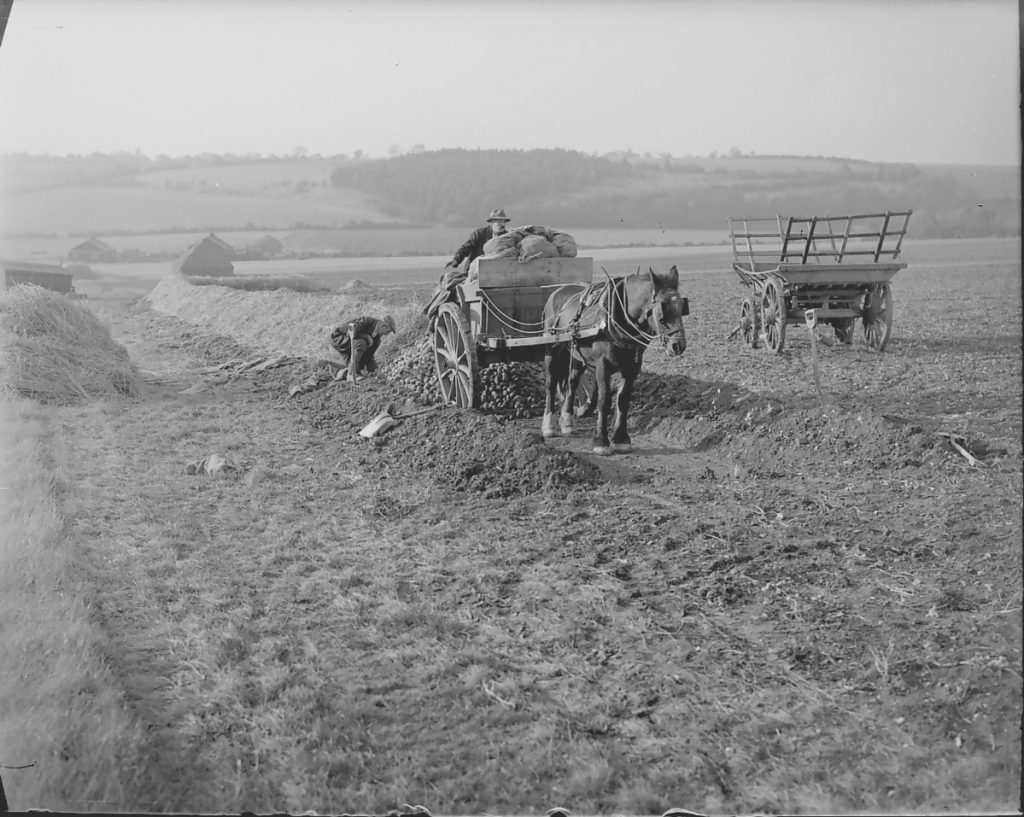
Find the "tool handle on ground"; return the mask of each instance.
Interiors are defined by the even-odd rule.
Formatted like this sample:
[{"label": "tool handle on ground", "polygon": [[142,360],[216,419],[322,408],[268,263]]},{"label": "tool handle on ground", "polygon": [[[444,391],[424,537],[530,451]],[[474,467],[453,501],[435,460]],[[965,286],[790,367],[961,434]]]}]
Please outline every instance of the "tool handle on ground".
[{"label": "tool handle on ground", "polygon": [[805,311],[805,321],[810,335],[811,345],[813,374],[816,389],[820,398],[825,398],[822,391],[819,367],[819,360],[815,328],[817,323],[815,309],[809,309]]},{"label": "tool handle on ground", "polygon": [[428,413],[444,407],[444,404],[438,404],[433,406],[419,410],[404,414],[394,415],[394,419],[404,419]]},{"label": "tool handle on ground", "polygon": [[354,383],[357,375],[356,366],[355,341],[356,336],[354,324],[350,323],[348,327],[349,349],[349,360],[348,379],[350,383]]}]

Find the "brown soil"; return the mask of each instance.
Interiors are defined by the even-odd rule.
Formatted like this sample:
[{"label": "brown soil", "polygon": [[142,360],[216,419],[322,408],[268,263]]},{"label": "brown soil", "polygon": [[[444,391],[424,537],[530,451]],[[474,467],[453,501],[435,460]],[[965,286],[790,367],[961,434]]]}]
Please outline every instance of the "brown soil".
[{"label": "brown soil", "polygon": [[[820,345],[823,394],[814,389],[808,337],[791,328],[789,348],[776,358],[726,338],[742,291],[709,289],[698,275],[684,281],[694,312],[682,364],[650,352],[634,399],[633,453],[603,458],[590,453],[591,419],[570,436],[543,441],[538,418],[516,419],[446,408],[408,419],[372,441],[357,432],[390,405],[398,413],[422,408],[416,396],[380,378],[288,396],[314,369],[302,359],[262,372],[205,371],[204,367],[267,354],[146,309],[144,301],[106,311],[116,336],[151,375],[149,400],[229,407],[254,436],[234,442],[242,482],[291,462],[279,499],[321,509],[341,502],[320,524],[336,532],[354,500],[378,542],[392,543],[376,569],[355,550],[334,566],[324,606],[292,607],[271,626],[254,617],[242,642],[280,637],[295,661],[300,637],[320,643],[319,670],[331,677],[354,667],[366,700],[348,699],[347,744],[322,729],[308,741],[300,789],[265,780],[230,802],[195,799],[176,804],[201,810],[302,808],[366,810],[396,807],[391,791],[444,813],[539,810],[562,803],[580,811],[650,812],[678,805],[708,811],[814,811],[1000,808],[1016,801],[1020,779],[1021,411],[1019,301],[976,299],[969,283],[945,282],[962,313],[949,323],[943,297],[913,299],[890,351]],[[336,607],[366,582],[391,605],[384,643],[366,631],[339,630]],[[260,579],[217,562],[205,565],[204,581],[258,595]],[[207,731],[190,732],[191,750],[210,757],[216,714]],[[973,465],[938,432],[956,433],[980,463]],[[431,650],[453,656],[446,670],[429,671]],[[400,654],[403,633],[416,633],[420,652]],[[255,435],[274,424],[289,430],[287,440]],[[374,585],[373,570],[397,571],[386,585]],[[250,715],[256,723],[264,709],[257,690]],[[397,783],[393,765],[410,770]]]}]

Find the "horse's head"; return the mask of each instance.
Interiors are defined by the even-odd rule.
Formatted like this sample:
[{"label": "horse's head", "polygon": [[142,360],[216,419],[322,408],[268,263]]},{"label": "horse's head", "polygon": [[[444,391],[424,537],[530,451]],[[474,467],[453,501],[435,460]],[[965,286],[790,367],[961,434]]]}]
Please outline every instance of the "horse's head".
[{"label": "horse's head", "polygon": [[649,267],[650,292],[649,299],[637,319],[638,324],[646,322],[649,333],[662,341],[669,356],[680,356],[686,349],[686,338],[682,319],[689,311],[687,299],[681,297],[678,291],[678,271],[674,264],[667,273],[658,273]]}]

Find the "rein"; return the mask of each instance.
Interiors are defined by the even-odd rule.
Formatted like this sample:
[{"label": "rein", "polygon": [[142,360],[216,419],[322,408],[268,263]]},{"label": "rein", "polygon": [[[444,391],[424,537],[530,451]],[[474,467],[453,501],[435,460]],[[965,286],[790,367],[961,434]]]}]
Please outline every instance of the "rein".
[{"label": "rein", "polygon": [[[657,290],[650,272],[646,274],[651,283],[652,294],[637,320],[630,318],[626,306],[624,293],[625,287],[625,277],[617,287],[605,269],[601,267],[608,279],[608,286],[610,291],[609,300],[614,299],[614,304],[618,306],[618,310],[606,309],[608,315],[609,327],[635,344],[647,347],[656,340],[667,342],[669,335],[665,332],[660,320],[656,322],[656,333],[652,334],[649,330],[651,317],[658,305],[657,297]],[[618,321],[615,316],[619,312],[632,324],[632,328]],[[647,332],[642,328],[641,324],[647,324]]]},{"label": "rein", "polygon": [[[574,314],[568,325],[575,331],[586,308],[591,305],[587,303],[594,292],[599,286],[606,290],[599,296],[602,302],[600,308],[607,320],[607,329],[610,341],[618,346],[635,345],[647,347],[657,339],[667,343],[671,335],[663,326],[660,319],[660,305],[651,273],[645,274],[651,284],[651,297],[645,305],[638,319],[629,318],[625,296],[625,276],[617,282],[608,274],[606,268],[601,268],[608,280],[599,285],[592,283],[579,295]],[[559,315],[564,314],[569,306],[571,299],[559,309]],[[656,333],[650,332],[652,315],[655,319]],[[574,338],[571,344],[574,350],[580,343]],[[618,315],[623,316],[624,320],[619,320]]]}]

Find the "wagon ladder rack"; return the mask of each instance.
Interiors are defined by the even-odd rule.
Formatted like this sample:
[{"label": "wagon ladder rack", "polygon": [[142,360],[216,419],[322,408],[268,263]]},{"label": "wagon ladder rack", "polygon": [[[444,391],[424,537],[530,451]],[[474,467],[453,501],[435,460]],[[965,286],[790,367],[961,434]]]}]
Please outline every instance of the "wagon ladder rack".
[{"label": "wagon ladder rack", "polygon": [[882,213],[836,216],[784,217],[765,218],[729,217],[728,222],[735,265],[743,265],[751,272],[757,272],[773,266],[795,264],[824,263],[842,264],[846,260],[878,263],[884,259],[898,259],[913,210],[889,211]]}]

